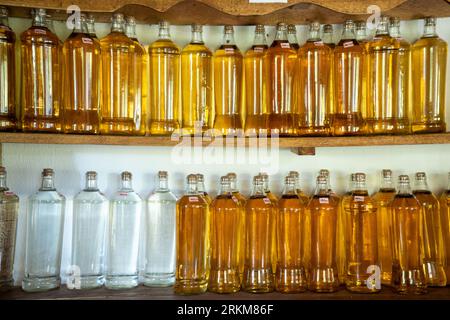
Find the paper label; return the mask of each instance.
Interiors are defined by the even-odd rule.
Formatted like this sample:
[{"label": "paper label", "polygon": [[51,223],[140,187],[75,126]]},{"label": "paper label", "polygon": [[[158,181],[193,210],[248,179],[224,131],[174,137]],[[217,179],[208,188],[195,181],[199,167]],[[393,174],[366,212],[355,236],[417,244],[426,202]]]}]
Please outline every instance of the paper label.
[{"label": "paper label", "polygon": [[364,196],[354,196],[354,201],[357,202],[363,202],[364,200]]},{"label": "paper label", "polygon": [[343,47],[346,48],[353,47],[354,45],[353,41],[347,41],[349,42],[345,42],[343,43]]},{"label": "paper label", "polygon": [[14,196],[15,194],[16,193],[9,191],[7,191],[3,193],[7,196]]},{"label": "paper label", "polygon": [[233,54],[234,52],[234,48],[225,48],[225,53],[228,54]]},{"label": "paper label", "polygon": [[232,196],[232,200],[236,203],[238,203],[239,202],[237,198],[234,196]]},{"label": "paper label", "polygon": [[119,195],[122,196],[126,196],[129,194],[126,192],[120,192]]},{"label": "paper label", "polygon": [[282,42],[284,43],[281,43],[281,48],[290,48],[290,44],[286,42]]},{"label": "paper label", "polygon": [[261,53],[265,50],[264,49],[260,47],[256,47],[252,50],[257,53]]},{"label": "paper label", "polygon": [[316,41],[315,40],[314,45],[318,46],[322,46],[323,45],[323,41]]},{"label": "paper label", "polygon": [[93,40],[92,39],[83,37],[82,40],[83,43],[86,44],[93,44]]},{"label": "paper label", "polygon": [[263,198],[264,203],[267,204],[271,204],[271,202],[269,198]]},{"label": "paper label", "polygon": [[322,204],[328,204],[329,203],[329,199],[327,198],[319,198],[319,203]]},{"label": "paper label", "polygon": [[198,200],[199,202],[198,197],[189,197],[189,202],[198,202]]},{"label": "paper label", "polygon": [[35,29],[34,32],[38,34],[43,34],[43,35],[47,34],[46,30],[39,29]]}]

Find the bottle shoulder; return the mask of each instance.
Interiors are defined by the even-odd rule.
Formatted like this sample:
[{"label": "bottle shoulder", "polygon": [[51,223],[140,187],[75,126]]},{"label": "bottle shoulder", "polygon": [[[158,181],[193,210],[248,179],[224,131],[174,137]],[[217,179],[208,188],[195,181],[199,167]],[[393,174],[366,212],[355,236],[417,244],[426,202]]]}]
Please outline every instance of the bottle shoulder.
[{"label": "bottle shoulder", "polygon": [[36,27],[32,26],[21,34],[21,40],[22,44],[28,43],[41,44],[51,45],[55,46],[59,46],[60,42],[58,37],[46,27]]},{"label": "bottle shoulder", "polygon": [[167,191],[164,191],[156,190],[150,194],[147,198],[147,201],[151,202],[160,201],[171,201],[175,202],[177,201],[177,197],[169,190],[167,188]]},{"label": "bottle shoulder", "polygon": [[426,190],[415,190],[414,189],[413,194],[422,205],[431,204],[437,203],[438,201],[437,197],[430,191]]},{"label": "bottle shoulder", "polygon": [[120,190],[116,192],[111,199],[112,202],[119,202],[123,201],[130,202],[140,202],[142,201],[141,197],[134,191]]},{"label": "bottle shoulder", "polygon": [[87,49],[100,50],[100,43],[91,37],[89,34],[85,33],[73,33],[63,42],[63,47],[65,50],[69,50],[73,48],[82,48]]},{"label": "bottle shoulder", "polygon": [[43,201],[60,202],[64,202],[65,200],[65,196],[61,194],[56,190],[51,190],[45,191],[39,190],[34,194],[30,196],[30,201]]},{"label": "bottle shoulder", "polygon": [[0,202],[19,202],[19,197],[13,192],[8,189],[0,191]]},{"label": "bottle shoulder", "polygon": [[102,47],[102,49],[106,49],[112,47],[132,47],[134,44],[134,42],[124,34],[120,32],[112,32],[101,39],[100,38],[100,43]]},{"label": "bottle shoulder", "polygon": [[98,190],[96,191],[90,191],[82,190],[74,197],[74,201],[92,201],[107,202],[108,200],[104,194]]},{"label": "bottle shoulder", "polygon": [[215,50],[214,54],[214,58],[229,58],[242,59],[243,57],[242,53],[241,52],[237,46],[235,45],[222,44],[219,48]]},{"label": "bottle shoulder", "polygon": [[190,43],[184,47],[181,52],[181,55],[191,55],[193,54],[198,55],[204,56],[208,57],[213,55],[210,49],[204,44],[192,43]]},{"label": "bottle shoulder", "polygon": [[5,42],[9,43],[14,44],[16,39],[16,36],[12,29],[9,27],[4,25],[0,25],[0,42]]},{"label": "bottle shoulder", "polygon": [[334,53],[336,54],[345,53],[364,54],[365,50],[363,46],[355,39],[342,39],[336,46],[334,49]]},{"label": "bottle shoulder", "polygon": [[177,205],[181,206],[185,206],[204,207],[208,207],[208,203],[206,198],[202,195],[196,194],[191,195],[187,194],[185,195],[184,195],[177,201]]},{"label": "bottle shoulder", "polygon": [[178,54],[180,53],[180,49],[172,40],[166,39],[159,39],[150,44],[150,45],[148,49],[149,53],[165,53]]},{"label": "bottle shoulder", "polygon": [[298,53],[299,55],[303,55],[312,52],[317,52],[323,54],[329,54],[333,51],[332,50],[328,45],[324,44],[322,40],[313,41],[308,40],[299,48]]},{"label": "bottle shoulder", "polygon": [[433,37],[422,37],[417,40],[413,43],[412,48],[414,50],[426,48],[437,47],[444,49],[447,49],[448,45],[446,41],[441,38],[437,36]]}]

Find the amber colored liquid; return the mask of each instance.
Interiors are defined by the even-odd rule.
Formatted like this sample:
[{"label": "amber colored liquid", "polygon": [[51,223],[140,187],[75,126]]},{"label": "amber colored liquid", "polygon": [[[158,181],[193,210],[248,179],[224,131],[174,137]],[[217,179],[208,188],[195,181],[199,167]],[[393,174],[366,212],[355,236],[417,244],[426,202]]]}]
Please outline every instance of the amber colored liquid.
[{"label": "amber colored liquid", "polygon": [[346,249],[345,218],[345,214],[350,208],[350,202],[352,198],[352,193],[350,192],[345,193],[340,202],[338,213],[338,217],[337,228],[338,228],[337,235],[337,251],[338,271],[338,275],[340,284],[345,284],[346,280],[347,272],[347,254]]},{"label": "amber colored liquid", "polygon": [[[273,235],[272,242],[272,264],[273,262],[272,269],[274,274],[276,274],[277,262],[277,233],[278,231],[276,225],[276,219],[275,222],[273,226],[273,230],[272,235]],[[276,213],[278,206],[278,199],[274,193],[273,194],[270,190],[265,192],[267,197],[271,202],[274,209],[274,214]]]},{"label": "amber colored liquid", "polygon": [[19,198],[14,194],[7,194],[4,188],[0,192],[0,293],[6,287],[12,287],[14,282],[13,277],[13,271],[15,247],[17,222],[18,218],[19,202]]},{"label": "amber colored liquid", "polygon": [[333,43],[326,43],[326,44],[331,50],[330,54],[331,54],[330,64],[329,75],[328,96],[328,102],[329,112],[327,121],[331,128],[333,124],[332,122],[334,117],[335,111],[335,101],[334,97],[335,91],[335,82],[334,61],[334,52],[335,44]]},{"label": "amber colored liquid", "polygon": [[60,113],[60,95],[61,87],[60,70],[61,50],[59,40],[57,36],[44,27],[32,27],[21,34],[22,73],[21,88],[21,98],[22,110],[21,114],[22,128],[24,131],[59,132],[61,128]]},{"label": "amber colored liquid", "polygon": [[[369,71],[369,46],[370,42],[365,40],[357,40],[360,45],[364,50],[364,56],[362,64],[363,66],[362,85],[361,83],[362,88],[361,99],[361,109],[362,119],[367,120],[368,116],[368,104],[367,100],[368,92],[368,79],[370,74]],[[368,128],[366,127],[365,129],[367,132]],[[366,120],[366,125],[367,127],[367,122]]]},{"label": "amber colored liquid", "polygon": [[440,199],[441,219],[443,239],[444,244],[443,251],[441,255],[444,259],[445,263],[444,266],[446,274],[447,281],[447,285],[450,284],[450,191],[446,190],[441,196]]},{"label": "amber colored liquid", "polygon": [[381,282],[385,285],[391,285],[392,273],[392,247],[391,226],[391,218],[390,203],[393,199],[395,195],[395,189],[384,189],[382,188],[372,197],[377,207],[377,216],[378,248],[378,254],[381,271]]},{"label": "amber colored liquid", "polygon": [[131,60],[130,67],[130,75],[132,75],[131,81],[132,81],[129,105],[134,109],[134,122],[136,127],[134,134],[139,135],[144,135],[146,131],[146,120],[148,109],[148,88],[149,83],[148,64],[148,55],[145,48],[141,45],[137,39],[132,38],[134,46],[134,53]]},{"label": "amber colored liquid", "polygon": [[446,132],[445,113],[445,101],[447,50],[447,43],[438,37],[423,37],[414,43],[412,47],[412,66],[413,110],[412,129],[413,133],[425,133]]},{"label": "amber colored liquid", "polygon": [[16,113],[15,90],[15,44],[15,34],[9,27],[0,25],[0,62],[1,60],[0,69],[0,131],[11,131],[16,129],[17,122]]},{"label": "amber colored liquid", "polygon": [[438,199],[429,191],[414,191],[413,193],[422,206],[422,221],[423,225],[421,231],[421,238],[423,243],[421,247],[422,252],[421,253],[422,263],[426,280],[428,286],[446,286],[447,281],[444,266],[444,247],[442,235],[441,218],[440,208]]},{"label": "amber colored liquid", "polygon": [[210,262],[210,218],[208,205],[203,197],[198,195],[184,195],[177,203],[177,214],[176,237],[177,241],[176,252],[176,280],[174,289],[176,294],[195,294],[202,293],[206,291],[209,278]]},{"label": "amber colored liquid", "polygon": [[239,249],[239,270],[241,282],[243,280],[243,276],[245,257],[245,234],[246,212],[246,203],[247,199],[239,192],[238,191],[234,191],[233,193],[232,191],[233,198],[234,196],[237,201],[240,209],[241,214],[239,234],[240,239],[239,244],[240,242]]},{"label": "amber colored liquid", "polygon": [[426,292],[426,280],[423,269],[421,255],[421,223],[422,225],[421,205],[413,195],[407,195],[397,194],[391,203],[390,208],[392,210],[391,219],[392,248],[393,252],[392,279],[392,285],[397,292],[403,294],[422,294]]},{"label": "amber colored liquid", "polygon": [[213,105],[212,74],[212,54],[208,48],[203,44],[191,43],[184,48],[181,53],[181,62],[182,70],[181,74],[182,84],[182,96],[183,108],[182,125],[183,131],[193,135],[195,127],[195,122],[200,122],[199,126],[200,132],[204,132],[210,128],[211,122],[211,113]]},{"label": "amber colored liquid", "polygon": [[275,224],[274,208],[269,199],[264,196],[253,196],[246,202],[246,222],[245,231],[246,237],[245,244],[246,248],[245,253],[244,272],[242,284],[242,289],[248,292],[257,293],[272,292],[275,286],[273,272],[273,263],[272,259],[273,249],[273,227]]}]

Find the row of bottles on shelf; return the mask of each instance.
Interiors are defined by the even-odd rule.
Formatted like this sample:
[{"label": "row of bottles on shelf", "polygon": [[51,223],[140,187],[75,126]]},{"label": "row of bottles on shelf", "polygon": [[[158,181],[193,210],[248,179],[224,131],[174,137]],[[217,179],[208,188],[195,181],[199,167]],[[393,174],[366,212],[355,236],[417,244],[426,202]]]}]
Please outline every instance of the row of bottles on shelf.
[{"label": "row of bottles on shelf", "polygon": [[[268,177],[265,173],[254,177],[252,194],[247,200],[236,188],[236,173],[221,177],[221,192],[213,199],[205,192],[203,175],[188,175],[186,193],[178,200],[169,190],[167,172],[159,171],[159,187],[146,200],[144,219],[145,249],[139,248],[142,200],[132,189],[130,172],[122,172],[122,188],[109,200],[97,188],[97,173],[86,172],[86,188],[75,196],[73,209],[71,271],[67,286],[71,288],[86,289],[104,285],[110,289],[131,288],[138,285],[138,251],[143,251],[145,255],[144,284],[148,286],[173,286],[176,294],[190,294],[206,292],[229,293],[241,290],[255,293],[277,291],[286,293],[310,290],[316,292],[335,292],[343,283],[349,291],[365,293],[381,291],[381,284],[392,286],[397,293],[425,294],[427,286],[443,287],[450,282],[450,188],[442,194],[440,201],[428,190],[425,173],[416,173],[414,191],[410,189],[409,176],[400,175],[396,192],[390,170],[383,170],[382,186],[375,195],[370,196],[366,187],[366,174],[360,173],[352,174],[352,188],[341,198],[330,187],[328,170],[321,170],[317,178],[316,192],[308,197],[300,188],[298,172],[291,171],[285,179],[284,191],[279,199],[268,189]],[[22,287],[25,291],[44,291],[60,286],[60,268],[65,206],[65,199],[54,187],[54,173],[52,169],[43,169],[42,185],[38,192],[30,197],[26,222],[25,271]],[[0,168],[0,267],[0,287],[11,285],[19,198],[7,189],[5,168]]]},{"label": "row of bottles on shelf", "polygon": [[184,135],[211,130],[215,134],[232,134],[244,129],[247,134],[274,133],[284,136],[300,135],[313,136],[369,134],[392,134],[445,132],[445,95],[447,44],[435,34],[436,18],[425,18],[425,34],[412,45],[400,36],[400,20],[382,16],[373,39],[367,39],[365,22],[346,21],[340,42],[332,42],[332,25],[326,25],[321,39],[319,22],[310,23],[308,39],[301,47],[297,44],[295,26],[278,23],[275,40],[268,46],[264,26],[257,25],[253,46],[243,55],[235,44],[233,26],[224,26],[224,40],[214,54],[204,45],[201,25],[192,25],[192,41],[181,51],[171,39],[168,22],[159,24],[159,39],[146,48],[137,41],[134,18],[117,14],[113,15],[111,33],[99,41],[95,34],[93,18],[83,15],[75,21],[73,33],[62,43],[47,26],[47,15],[44,9],[34,9],[32,26],[21,35],[21,82],[20,121],[16,121],[15,100],[15,37],[7,22],[7,9],[0,8],[1,81],[0,130],[20,129],[24,131],[106,134],[150,135],[168,135],[181,128]]}]

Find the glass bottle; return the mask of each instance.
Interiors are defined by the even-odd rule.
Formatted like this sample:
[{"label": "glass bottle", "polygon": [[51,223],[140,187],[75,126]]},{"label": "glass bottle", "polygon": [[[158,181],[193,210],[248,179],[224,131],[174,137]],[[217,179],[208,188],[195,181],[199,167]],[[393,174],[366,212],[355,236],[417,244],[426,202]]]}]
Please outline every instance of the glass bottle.
[{"label": "glass bottle", "polygon": [[8,9],[5,7],[0,7],[0,61],[2,62],[0,65],[0,131],[11,131],[16,129],[17,122],[16,115],[15,86],[15,78],[16,74],[15,63],[15,44],[16,38],[15,34],[9,26],[8,17]]},{"label": "glass bottle", "polygon": [[267,122],[268,118],[267,101],[268,69],[265,61],[265,57],[268,47],[266,38],[264,25],[257,25],[255,29],[255,35],[252,47],[245,53],[244,60],[246,112],[245,125],[245,131],[247,135],[255,135],[267,132],[268,123]]},{"label": "glass bottle", "polygon": [[10,191],[6,184],[6,171],[4,167],[0,167],[0,291],[5,288],[13,287],[13,272],[16,232],[18,217],[19,199],[14,193]]},{"label": "glass bottle", "polygon": [[240,290],[240,240],[242,212],[240,204],[236,197],[233,196],[231,189],[230,181],[228,177],[221,177],[221,189],[220,193],[213,201],[211,207],[211,267],[208,287],[208,291],[219,293],[232,293]]},{"label": "glass bottle", "polygon": [[203,195],[209,205],[211,205],[212,201],[212,199],[206,191],[205,188],[204,182],[204,178],[203,174],[197,174],[197,190],[199,194]]},{"label": "glass bottle", "polygon": [[363,119],[366,120],[367,118],[367,111],[368,105],[367,98],[368,90],[369,64],[369,46],[370,42],[368,39],[367,30],[367,26],[365,21],[356,21],[356,30],[355,35],[356,39],[360,45],[364,48],[365,52],[363,63],[362,87],[361,100],[361,111]]},{"label": "glass bottle", "polygon": [[22,131],[40,131],[55,132],[60,131],[61,127],[60,114],[60,93],[61,89],[60,72],[60,64],[61,56],[59,38],[46,27],[46,10],[42,9],[32,9],[32,26],[21,34],[21,58],[22,62],[21,67],[21,107],[22,105],[21,115]]},{"label": "glass bottle", "polygon": [[[72,231],[72,255],[71,262],[72,268],[77,268],[77,274],[74,274],[75,277],[79,276],[79,284],[76,277],[72,287],[78,289],[89,289],[102,286],[104,282],[104,273],[105,245],[109,205],[107,199],[103,193],[101,193],[97,185],[97,173],[93,171],[86,172],[86,184],[85,189],[76,195],[73,200],[74,204]],[[72,288],[69,284],[68,288]]]},{"label": "glass bottle", "polygon": [[334,39],[333,26],[329,24],[323,25],[323,32],[322,39],[323,43],[327,45],[331,50],[331,57],[330,62],[328,90],[328,109],[329,107],[328,114],[328,123],[331,128],[333,124],[332,121],[334,117],[335,112],[334,85],[335,87],[334,72],[334,48],[336,47]]},{"label": "glass bottle", "polygon": [[295,71],[295,67],[297,56],[296,50],[289,44],[287,32],[287,27],[285,23],[278,23],[275,39],[268,50],[266,57],[266,63],[269,67],[268,103],[269,115],[268,123],[271,134],[276,133],[282,136],[297,135],[297,120],[298,111],[292,100],[293,79]]},{"label": "glass bottle", "polygon": [[264,184],[261,176],[256,176],[253,180],[253,190],[252,194],[246,203],[245,253],[244,272],[242,284],[242,290],[253,293],[259,293],[272,292],[275,286],[273,265],[274,239],[273,232],[276,219],[275,212],[275,208],[272,202],[267,196],[264,190]]},{"label": "glass bottle", "polygon": [[132,173],[125,171],[121,173],[121,187],[114,195],[111,200],[109,219],[108,244],[107,258],[106,287],[110,289],[120,289],[136,287],[138,284],[138,262],[140,221],[141,217],[142,201],[139,195],[132,189]]},{"label": "glass bottle", "polygon": [[287,27],[288,36],[288,40],[291,46],[294,50],[298,50],[300,48],[297,37],[297,33],[296,26],[293,24],[289,24]]},{"label": "glass bottle", "polygon": [[394,184],[392,180],[392,171],[388,169],[384,169],[382,172],[382,180],[380,188],[378,191],[373,197],[377,207],[378,254],[380,263],[381,273],[381,281],[383,285],[391,285],[392,275],[392,239],[391,232],[392,228],[391,223],[391,217],[390,204],[394,198],[396,192]]},{"label": "glass bottle", "polygon": [[328,96],[329,92],[329,79],[332,56],[332,51],[320,38],[320,23],[314,22],[309,25],[309,35],[305,44],[298,50],[297,66],[298,88],[299,98],[298,102],[299,112],[299,135],[314,136],[326,136],[330,134],[329,117],[329,100]]},{"label": "glass bottle", "polygon": [[277,251],[276,286],[277,291],[285,293],[296,293],[305,291],[307,287],[307,277],[304,263],[303,244],[305,235],[304,230],[305,211],[306,205],[300,197],[296,189],[295,177],[288,175],[285,179],[285,184],[283,194],[278,202],[277,225]]},{"label": "glass bottle", "polygon": [[442,194],[440,198],[441,218],[442,229],[444,245],[444,249],[441,255],[444,259],[445,264],[444,265],[447,281],[447,285],[450,284],[450,224],[450,173],[448,173],[448,185],[446,189]]},{"label": "glass bottle", "polygon": [[177,197],[168,189],[168,175],[166,171],[158,171],[159,187],[147,198],[146,225],[146,253],[145,266],[144,285],[154,287],[170,286],[174,284],[175,280],[176,234],[176,205]]},{"label": "glass bottle", "polygon": [[446,286],[447,281],[444,266],[443,256],[444,248],[439,201],[429,189],[427,183],[425,172],[419,172],[415,174],[415,182],[413,190],[414,195],[421,205],[422,209],[422,224],[420,237],[422,242],[421,247],[421,253],[422,265],[428,287],[439,287]]},{"label": "glass bottle", "polygon": [[[271,201],[275,211],[277,210],[278,204],[278,199],[276,195],[270,191],[269,184],[269,176],[265,173],[260,173],[260,175],[263,181],[263,188],[266,195],[270,200]],[[277,248],[276,250],[277,242],[277,234],[276,219],[273,225],[273,232],[272,230],[273,237],[272,242],[273,240],[272,248],[273,252],[272,253],[272,262],[273,264],[272,269],[275,275],[277,263]]]},{"label": "glass bottle", "polygon": [[210,264],[210,223],[209,206],[204,197],[197,190],[197,177],[194,173],[187,176],[187,189],[185,195],[177,201],[177,220],[176,239],[177,243],[176,272],[176,278],[174,290],[176,294],[197,294],[204,293],[207,289],[207,285],[209,280]]},{"label": "glass bottle", "polygon": [[322,37],[323,43],[327,45],[332,49],[334,49],[336,45],[335,46],[334,35],[333,26],[330,24],[325,24],[323,27],[323,32]]},{"label": "glass bottle", "polygon": [[98,38],[96,34],[95,25],[95,18],[93,14],[88,14],[86,18],[86,22],[88,34],[90,35],[92,39],[94,39],[98,41]]},{"label": "glass bottle", "polygon": [[411,191],[408,175],[401,175],[399,178],[398,191],[390,205],[391,215],[392,256],[392,285],[395,291],[401,294],[425,294],[427,286],[421,256],[421,226],[422,222],[421,211],[421,205]]},{"label": "glass bottle", "polygon": [[52,169],[44,169],[42,173],[42,182],[40,190],[29,198],[29,203],[26,222],[25,267],[24,278],[22,282],[22,290],[29,292],[46,291],[60,287],[60,271],[65,209],[65,197],[58,192],[54,186],[54,173]]},{"label": "glass bottle", "polygon": [[307,205],[309,201],[309,196],[301,189],[300,182],[300,176],[299,172],[295,171],[290,171],[288,175],[294,178],[295,184],[296,192],[305,205]]},{"label": "glass bottle", "polygon": [[180,90],[179,86],[180,76],[180,49],[171,39],[168,21],[163,21],[159,23],[159,33],[158,40],[152,43],[148,48],[150,65],[150,120],[147,132],[154,135],[169,135],[180,127]]},{"label": "glass bottle", "polygon": [[99,42],[94,40],[88,33],[85,14],[81,14],[79,19],[75,19],[74,29],[72,33],[65,41],[63,47],[63,58],[64,64],[63,81],[64,93],[62,97],[63,105],[63,129],[64,133],[86,133],[95,134],[99,133],[100,117],[100,67],[101,55]]},{"label": "glass bottle", "polygon": [[446,131],[445,114],[446,68],[448,47],[446,42],[437,35],[436,30],[436,17],[429,17],[425,19],[424,32],[423,36],[412,45],[412,80],[413,96],[412,107],[413,111],[412,120],[412,133],[433,133]]},{"label": "glass bottle", "polygon": [[307,209],[308,218],[310,222],[306,234],[310,234],[310,241],[305,249],[309,251],[309,282],[308,286],[309,290],[316,292],[333,292],[338,290],[339,284],[337,265],[336,249],[337,245],[337,226],[338,210],[339,202],[330,194],[327,178],[323,175],[319,175],[317,179],[317,184],[316,191],[309,203]]},{"label": "glass bottle", "polygon": [[347,135],[355,135],[364,133],[364,122],[361,111],[362,81],[363,71],[364,49],[356,40],[354,31],[355,27],[353,21],[349,20],[345,22],[342,38],[334,50],[334,54],[335,104],[335,112],[333,122],[333,134],[338,136]]},{"label": "glass bottle", "polygon": [[242,129],[242,108],[241,104],[243,74],[243,57],[239,49],[235,43],[233,26],[227,25],[224,28],[224,38],[220,47],[215,51],[213,59],[214,63],[214,84],[215,110],[214,129],[223,135],[231,134],[235,134],[237,129]]}]

